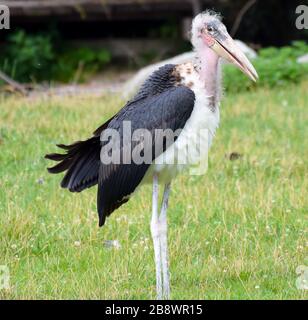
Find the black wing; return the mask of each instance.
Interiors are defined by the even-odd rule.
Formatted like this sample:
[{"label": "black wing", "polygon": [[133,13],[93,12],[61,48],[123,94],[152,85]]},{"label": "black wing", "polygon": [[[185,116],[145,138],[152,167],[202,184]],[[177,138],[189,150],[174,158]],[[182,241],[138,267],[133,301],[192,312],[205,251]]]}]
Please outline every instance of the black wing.
[{"label": "black wing", "polygon": [[[173,132],[184,127],[186,122],[190,116],[194,106],[195,97],[193,92],[189,88],[182,86],[172,86],[155,95],[139,99],[128,104],[110,123],[107,127],[117,130],[122,135],[123,125],[123,121],[131,121],[132,132],[137,129],[146,129],[151,132],[153,138],[155,134],[155,129],[171,129]],[[131,164],[108,164],[110,165],[101,164],[99,172],[98,189],[97,203],[99,218],[99,226],[104,225],[106,217],[110,215],[113,211],[126,202],[144,177],[150,165],[149,163],[136,164],[132,162]],[[155,139],[151,139],[153,159],[165,150],[165,146],[158,153],[155,149]],[[122,143],[120,153],[123,154],[123,145]],[[131,142],[133,150],[134,144]]]}]

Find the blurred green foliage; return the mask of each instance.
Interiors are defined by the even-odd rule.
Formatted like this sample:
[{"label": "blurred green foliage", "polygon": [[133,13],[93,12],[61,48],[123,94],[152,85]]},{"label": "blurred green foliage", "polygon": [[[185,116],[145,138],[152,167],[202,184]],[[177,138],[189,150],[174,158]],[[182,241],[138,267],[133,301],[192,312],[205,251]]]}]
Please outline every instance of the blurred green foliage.
[{"label": "blurred green foliage", "polygon": [[[0,69],[16,80],[22,82],[58,81],[61,82],[82,82],[88,79],[92,75],[103,69],[111,60],[111,53],[105,49],[92,49],[88,47],[71,47],[64,43],[56,29],[52,29],[51,31],[34,34],[28,34],[22,30],[16,31],[9,36],[4,50],[0,54]],[[297,83],[308,75],[308,64],[298,64],[296,60],[300,56],[308,53],[308,44],[305,42],[298,41],[289,46],[278,48],[272,47],[261,49],[258,53],[258,57],[253,62],[260,78],[256,84],[251,81],[237,69],[227,64],[224,68],[224,86],[226,90],[230,92],[247,91],[252,90],[257,87],[271,87],[282,86],[292,83]],[[146,51],[137,59],[141,65],[146,64],[155,59],[155,53]],[[172,24],[171,27],[159,31],[160,37],[176,35],[176,30]]]},{"label": "blurred green foliage", "polygon": [[252,61],[259,75],[259,79],[256,84],[249,79],[237,69],[227,64],[224,68],[224,86],[227,92],[231,92],[246,91],[251,90],[257,87],[270,87],[284,86],[293,83],[298,83],[305,77],[308,75],[308,64],[300,64],[296,61],[298,57],[308,53],[308,44],[301,41],[296,41],[290,46],[279,48],[272,47],[261,49],[258,53],[258,57]]},{"label": "blurred green foliage", "polygon": [[51,65],[56,57],[55,51],[52,44],[51,37],[47,34],[42,34],[30,36],[26,34],[23,30],[16,31],[10,35],[1,60],[4,61],[3,71],[21,82],[35,80],[39,81],[50,78],[52,75],[52,70]]},{"label": "blurred green foliage", "polygon": [[62,53],[57,56],[57,65],[54,70],[53,78],[59,81],[66,82],[72,81],[77,82],[82,82],[86,80],[89,76],[95,74],[111,61],[111,56],[110,52],[105,49],[98,49],[94,50],[87,47],[82,47],[78,48],[68,48]]},{"label": "blurred green foliage", "polygon": [[28,34],[23,30],[19,30],[9,35],[5,48],[0,57],[2,62],[1,69],[13,78],[21,82],[34,82],[48,80],[52,80],[64,82],[74,81],[78,82],[86,80],[86,77],[96,72],[110,62],[111,58],[110,52],[105,49],[91,49],[87,47],[76,48],[65,46],[57,34],[52,32],[50,33]]}]

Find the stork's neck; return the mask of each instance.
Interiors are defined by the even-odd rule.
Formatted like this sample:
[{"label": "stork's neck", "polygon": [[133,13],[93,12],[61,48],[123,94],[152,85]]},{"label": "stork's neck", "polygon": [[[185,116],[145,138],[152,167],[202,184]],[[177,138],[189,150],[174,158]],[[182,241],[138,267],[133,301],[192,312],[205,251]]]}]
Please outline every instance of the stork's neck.
[{"label": "stork's neck", "polygon": [[204,82],[205,89],[208,96],[212,97],[213,101],[216,105],[220,98],[220,81],[221,81],[219,56],[211,49],[207,47],[204,47],[196,52],[196,60],[195,64],[201,80]]}]

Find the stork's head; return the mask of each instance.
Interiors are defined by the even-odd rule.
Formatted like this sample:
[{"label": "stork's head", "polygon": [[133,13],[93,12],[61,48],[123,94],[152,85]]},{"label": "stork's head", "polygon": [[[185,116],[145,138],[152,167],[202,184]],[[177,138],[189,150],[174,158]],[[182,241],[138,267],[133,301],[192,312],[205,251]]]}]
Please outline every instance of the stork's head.
[{"label": "stork's head", "polygon": [[218,56],[224,58],[236,66],[250,78],[255,82],[258,78],[258,74],[253,66],[231,37],[228,32],[225,26],[221,21],[221,17],[217,14],[211,11],[207,11],[199,14],[194,18],[192,25],[192,37],[191,41],[197,52],[209,48],[213,50]]}]

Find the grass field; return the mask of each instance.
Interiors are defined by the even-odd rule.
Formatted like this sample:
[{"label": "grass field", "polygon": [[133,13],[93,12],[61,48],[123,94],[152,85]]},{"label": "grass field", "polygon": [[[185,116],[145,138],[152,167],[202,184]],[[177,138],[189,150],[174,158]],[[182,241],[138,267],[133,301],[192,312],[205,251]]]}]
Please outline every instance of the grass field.
[{"label": "grass field", "polygon": [[[174,182],[168,214],[172,299],[306,299],[307,293],[296,288],[296,266],[308,264],[307,237],[307,149],[308,121],[307,117],[308,97],[307,82],[284,90],[260,91],[225,97],[221,109],[221,124],[210,153],[208,173],[203,177],[181,176]],[[112,215],[104,228],[99,229],[96,211],[96,188],[74,195],[59,188],[60,176],[50,176],[45,169],[50,163],[43,159],[44,154],[56,150],[55,143],[68,143],[81,138],[87,138],[92,131],[115,112],[124,103],[119,98],[107,96],[92,98],[79,96],[75,98],[1,98],[0,117],[0,265],[8,265],[10,272],[10,289],[0,291],[0,299],[155,299],[155,269],[149,224],[151,193],[147,185],[126,205]],[[121,248],[106,248],[103,241],[116,239],[120,242]],[[243,156],[232,162],[225,156],[235,151]]]}]

